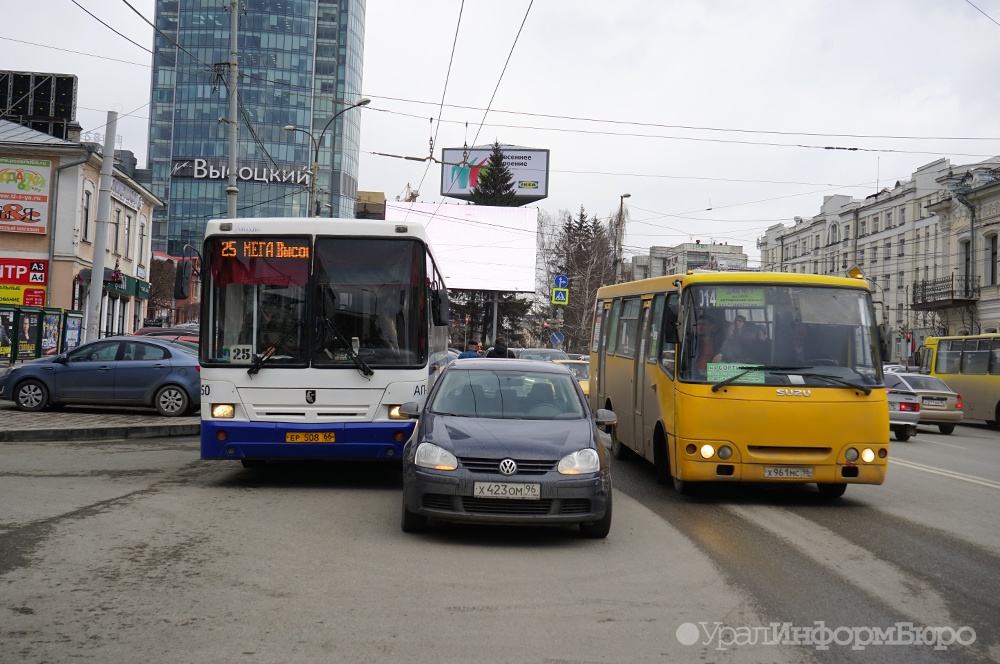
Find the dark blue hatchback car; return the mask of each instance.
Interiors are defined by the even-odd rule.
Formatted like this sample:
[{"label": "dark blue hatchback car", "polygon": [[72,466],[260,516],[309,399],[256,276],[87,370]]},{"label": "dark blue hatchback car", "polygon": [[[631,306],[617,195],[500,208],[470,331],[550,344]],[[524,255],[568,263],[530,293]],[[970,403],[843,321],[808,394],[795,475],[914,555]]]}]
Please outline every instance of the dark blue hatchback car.
[{"label": "dark blue hatchback car", "polygon": [[100,339],[59,355],[45,357],[4,368],[0,373],[0,399],[13,400],[21,410],[38,411],[50,406],[56,407],[67,404],[93,404],[111,406],[151,406],[164,416],[181,416],[200,406],[200,366],[196,352],[177,343],[150,337],[120,336]]},{"label": "dark blue hatchback car", "polygon": [[611,525],[612,509],[610,457],[600,438],[598,426],[615,424],[615,413],[603,409],[592,415],[578,382],[566,368],[558,364],[516,359],[466,359],[452,361],[441,373],[422,408],[415,403],[403,404],[400,412],[418,419],[413,435],[404,447],[403,466],[404,480],[401,528],[408,533],[425,529],[430,519],[455,522],[546,525],[577,524],[584,536],[606,538]]}]

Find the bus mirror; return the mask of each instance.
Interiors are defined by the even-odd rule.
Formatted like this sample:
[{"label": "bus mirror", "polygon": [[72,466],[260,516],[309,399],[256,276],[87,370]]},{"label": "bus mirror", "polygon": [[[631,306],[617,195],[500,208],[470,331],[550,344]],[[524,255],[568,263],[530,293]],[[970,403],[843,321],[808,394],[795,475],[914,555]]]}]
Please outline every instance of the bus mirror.
[{"label": "bus mirror", "polygon": [[434,326],[446,326],[449,324],[450,312],[450,308],[447,288],[433,290],[432,297],[432,314]]},{"label": "bus mirror", "polygon": [[882,360],[885,361],[889,354],[890,349],[889,344],[888,326],[884,324],[880,324],[878,327],[878,342],[880,355]]},{"label": "bus mirror", "polygon": [[184,300],[190,297],[191,278],[193,270],[193,266],[191,261],[179,261],[176,269],[174,289],[174,299],[179,300]]}]

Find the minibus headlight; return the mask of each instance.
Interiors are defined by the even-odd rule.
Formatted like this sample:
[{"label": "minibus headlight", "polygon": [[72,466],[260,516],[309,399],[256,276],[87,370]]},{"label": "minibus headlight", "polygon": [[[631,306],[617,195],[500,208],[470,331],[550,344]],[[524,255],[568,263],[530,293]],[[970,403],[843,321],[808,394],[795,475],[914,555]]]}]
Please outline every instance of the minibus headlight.
[{"label": "minibus headlight", "polygon": [[731,458],[733,451],[728,445],[724,445],[719,448],[718,453],[719,458],[723,460],[727,460]]},{"label": "minibus headlight", "polygon": [[709,459],[713,457],[715,453],[715,450],[713,446],[709,444],[705,444],[701,446],[700,451],[701,456],[705,459]]},{"label": "minibus headlight", "polygon": [[857,449],[853,448],[850,448],[846,451],[845,455],[848,462],[855,462],[859,457],[859,453]]},{"label": "minibus headlight", "polygon": [[416,451],[414,462],[417,466],[439,470],[453,470],[457,469],[457,459],[454,454],[443,448],[432,443],[425,442],[419,445]]},{"label": "minibus headlight", "polygon": [[870,448],[866,448],[862,451],[861,455],[862,461],[870,463],[875,459],[875,452]]},{"label": "minibus headlight", "polygon": [[212,417],[216,419],[233,419],[235,412],[234,404],[213,404],[211,410]]}]

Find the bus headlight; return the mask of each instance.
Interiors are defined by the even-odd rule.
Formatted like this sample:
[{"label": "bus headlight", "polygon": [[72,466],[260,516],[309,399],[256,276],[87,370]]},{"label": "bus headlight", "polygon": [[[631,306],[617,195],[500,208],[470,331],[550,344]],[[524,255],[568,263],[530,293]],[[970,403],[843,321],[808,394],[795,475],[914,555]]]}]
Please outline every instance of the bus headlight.
[{"label": "bus headlight", "polygon": [[850,448],[846,451],[845,456],[848,462],[855,462],[859,457],[858,451],[854,448]]},{"label": "bus headlight", "polygon": [[713,446],[709,444],[705,444],[701,446],[700,451],[701,456],[705,459],[709,459],[713,457],[715,453],[715,450]]},{"label": "bus headlight", "polygon": [[406,419],[408,418],[400,413],[400,405],[393,405],[388,407],[388,413],[389,419],[393,419],[395,420],[402,419]]},{"label": "bus headlight", "polygon": [[586,448],[563,457],[558,463],[557,470],[560,474],[576,474],[597,472],[599,469],[599,455],[594,449]]},{"label": "bus headlight", "polygon": [[871,462],[875,459],[875,454],[873,450],[869,448],[865,448],[861,453],[861,457],[864,462]]},{"label": "bus headlight", "polygon": [[416,451],[414,462],[417,466],[439,470],[453,470],[457,469],[457,459],[454,454],[443,448],[432,443],[425,442],[419,445]]},{"label": "bus headlight", "polygon": [[235,412],[234,404],[213,404],[211,410],[212,417],[216,419],[233,419]]}]

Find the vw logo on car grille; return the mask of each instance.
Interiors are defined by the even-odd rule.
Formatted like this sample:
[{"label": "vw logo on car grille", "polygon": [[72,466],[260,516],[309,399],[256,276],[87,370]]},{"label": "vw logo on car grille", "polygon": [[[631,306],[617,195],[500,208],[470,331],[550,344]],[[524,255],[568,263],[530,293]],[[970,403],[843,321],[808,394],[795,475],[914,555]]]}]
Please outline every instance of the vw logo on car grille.
[{"label": "vw logo on car grille", "polygon": [[308,404],[314,404],[316,397],[316,390],[310,389],[306,391],[305,397]]},{"label": "vw logo on car grille", "polygon": [[509,458],[505,458],[500,462],[499,466],[499,470],[501,474],[508,475],[514,475],[517,471],[517,465],[514,460]]}]

